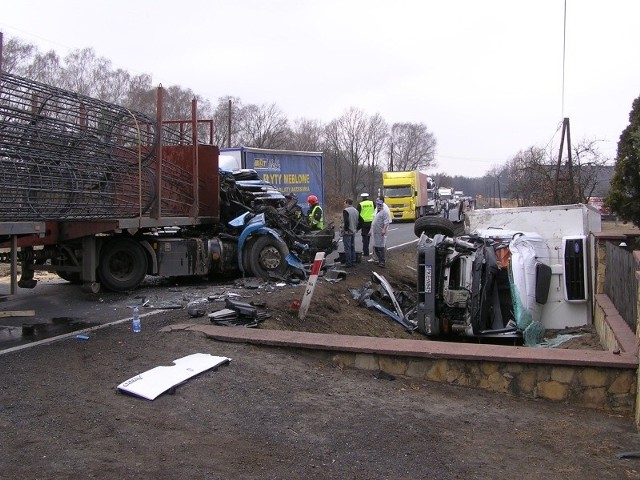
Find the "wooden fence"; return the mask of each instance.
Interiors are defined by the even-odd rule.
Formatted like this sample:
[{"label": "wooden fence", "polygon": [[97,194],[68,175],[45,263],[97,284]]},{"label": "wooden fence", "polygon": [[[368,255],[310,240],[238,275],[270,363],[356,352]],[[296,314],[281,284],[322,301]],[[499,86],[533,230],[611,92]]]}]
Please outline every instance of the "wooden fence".
[{"label": "wooden fence", "polygon": [[621,316],[633,331],[636,332],[637,320],[637,301],[638,281],[636,278],[636,273],[640,268],[634,257],[633,252],[624,247],[618,246],[615,242],[606,241],[606,255],[605,292],[613,303]]}]

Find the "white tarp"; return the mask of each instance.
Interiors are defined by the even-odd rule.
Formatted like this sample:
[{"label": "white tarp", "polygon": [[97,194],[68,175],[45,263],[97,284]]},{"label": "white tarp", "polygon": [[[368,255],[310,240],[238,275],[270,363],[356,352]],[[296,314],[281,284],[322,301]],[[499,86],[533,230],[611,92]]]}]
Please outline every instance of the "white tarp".
[{"label": "white tarp", "polygon": [[159,366],[145,372],[137,375],[121,383],[117,388],[122,391],[145,398],[149,400],[153,400],[166,391],[205,371],[230,362],[231,358],[215,356],[209,354],[197,353],[173,360],[174,365],[170,366]]}]

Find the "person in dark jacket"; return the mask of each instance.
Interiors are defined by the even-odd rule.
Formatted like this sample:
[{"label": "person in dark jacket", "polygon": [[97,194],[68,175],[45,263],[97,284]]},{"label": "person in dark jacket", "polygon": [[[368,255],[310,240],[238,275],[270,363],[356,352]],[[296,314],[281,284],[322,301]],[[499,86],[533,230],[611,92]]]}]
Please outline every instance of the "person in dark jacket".
[{"label": "person in dark jacket", "polygon": [[353,199],[347,198],[344,202],[343,216],[342,217],[341,232],[343,240],[345,261],[345,267],[350,268],[354,266],[356,261],[355,242],[355,235],[358,229],[358,222],[359,214],[357,210],[353,205]]}]

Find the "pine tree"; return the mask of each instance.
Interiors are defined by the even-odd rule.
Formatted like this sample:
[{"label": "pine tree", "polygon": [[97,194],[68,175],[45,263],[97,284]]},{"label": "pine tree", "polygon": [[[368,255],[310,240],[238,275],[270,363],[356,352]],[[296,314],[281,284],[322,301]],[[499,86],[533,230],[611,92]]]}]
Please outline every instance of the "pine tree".
[{"label": "pine tree", "polygon": [[640,227],[640,96],[633,101],[631,113],[629,115],[629,124],[621,134],[618,144],[615,169],[611,184],[611,189],[605,199],[605,203],[613,213],[619,216],[622,220],[631,222],[636,226]]}]

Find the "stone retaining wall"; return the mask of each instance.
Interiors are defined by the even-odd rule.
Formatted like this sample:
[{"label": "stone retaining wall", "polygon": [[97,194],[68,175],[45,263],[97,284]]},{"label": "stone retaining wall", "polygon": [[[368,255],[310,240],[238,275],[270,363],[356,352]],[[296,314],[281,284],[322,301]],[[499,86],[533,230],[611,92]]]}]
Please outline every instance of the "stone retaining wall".
[{"label": "stone retaining wall", "polygon": [[431,381],[478,388],[525,398],[540,399],[631,415],[634,411],[636,391],[636,372],[634,368],[590,367],[571,365],[554,365],[530,363],[530,358],[526,363],[486,361],[472,361],[445,359],[412,358],[364,353],[349,353],[343,352],[331,355],[327,352],[332,362],[347,367],[376,371],[381,370],[390,374]]}]

